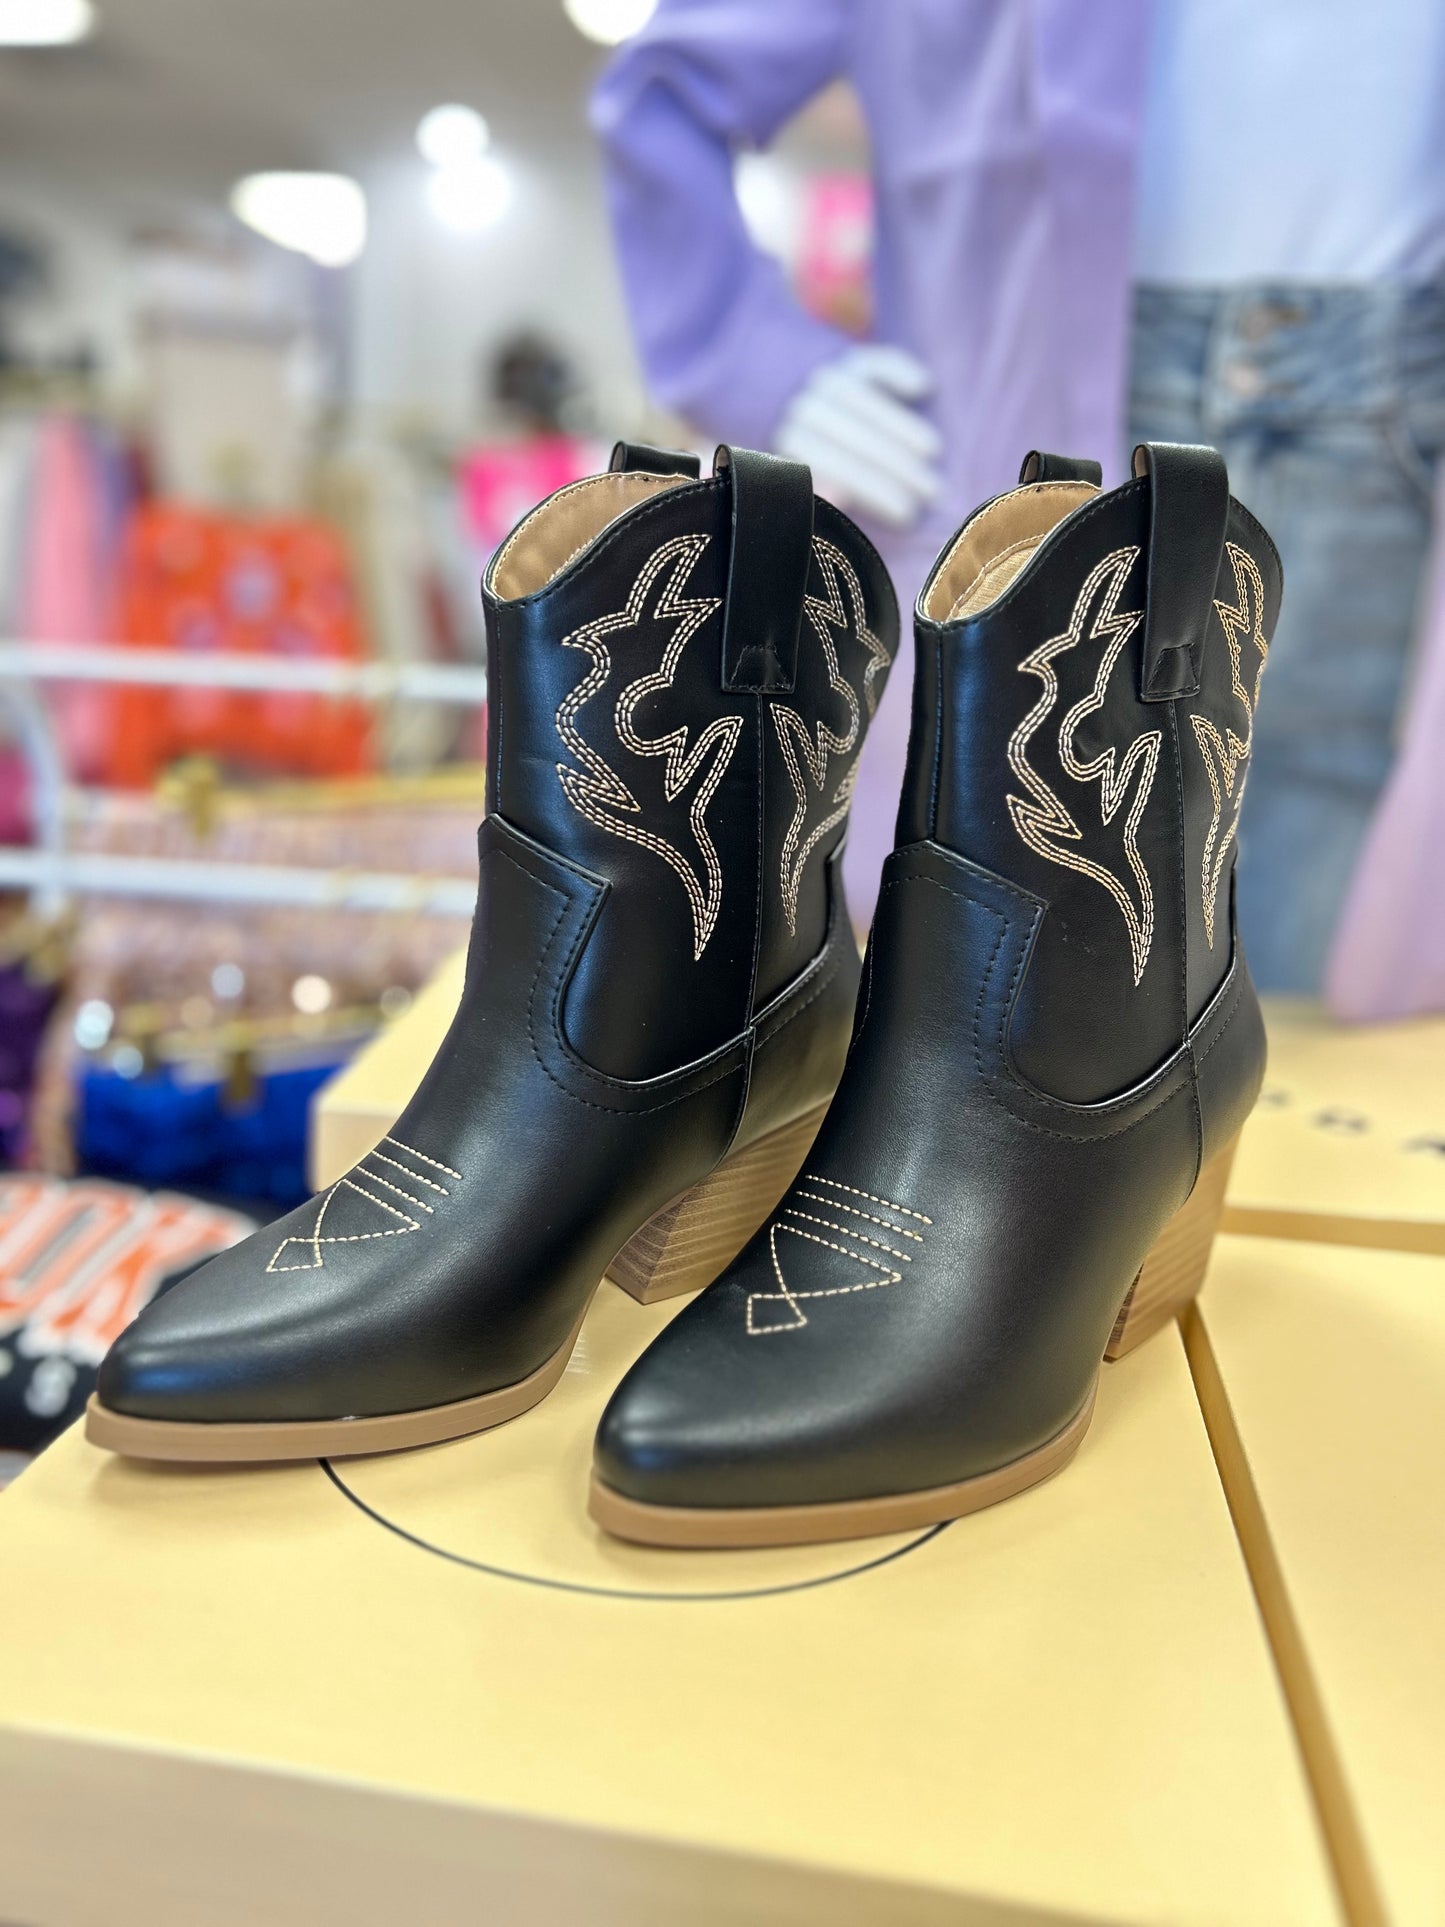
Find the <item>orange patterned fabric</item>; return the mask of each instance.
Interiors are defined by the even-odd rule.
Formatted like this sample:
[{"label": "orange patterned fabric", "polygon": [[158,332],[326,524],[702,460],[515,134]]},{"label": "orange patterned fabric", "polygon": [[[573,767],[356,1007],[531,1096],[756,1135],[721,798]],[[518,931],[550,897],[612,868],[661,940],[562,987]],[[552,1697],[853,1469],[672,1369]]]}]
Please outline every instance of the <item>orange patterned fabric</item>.
[{"label": "orange patterned fabric", "polygon": [[[299,519],[247,520],[164,503],[150,503],[138,510],[128,530],[122,569],[119,634],[124,644],[200,652],[222,650],[290,658],[356,660],[366,653],[348,557],[339,537],[322,523]],[[106,780],[121,786],[148,787],[165,766],[182,755],[205,754],[238,769],[319,776],[364,774],[372,767],[369,715],[364,705],[324,696],[200,689],[167,690],[149,687],[120,691]]]}]

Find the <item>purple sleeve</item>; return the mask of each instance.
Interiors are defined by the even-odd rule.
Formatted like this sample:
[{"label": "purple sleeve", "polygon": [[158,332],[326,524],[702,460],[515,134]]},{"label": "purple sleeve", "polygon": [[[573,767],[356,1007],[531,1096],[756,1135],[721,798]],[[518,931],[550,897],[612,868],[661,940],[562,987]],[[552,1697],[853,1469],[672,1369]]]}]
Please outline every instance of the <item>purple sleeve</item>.
[{"label": "purple sleeve", "polygon": [[800,309],[776,260],[756,248],[747,234],[733,188],[732,156],[739,148],[765,145],[798,107],[844,70],[846,0],[662,0],[650,23],[610,61],[592,97],[592,123],[604,146],[608,194],[624,285],[641,358],[654,396],[707,431],[749,445],[767,447],[787,403],[816,368],[851,346],[849,338]]}]

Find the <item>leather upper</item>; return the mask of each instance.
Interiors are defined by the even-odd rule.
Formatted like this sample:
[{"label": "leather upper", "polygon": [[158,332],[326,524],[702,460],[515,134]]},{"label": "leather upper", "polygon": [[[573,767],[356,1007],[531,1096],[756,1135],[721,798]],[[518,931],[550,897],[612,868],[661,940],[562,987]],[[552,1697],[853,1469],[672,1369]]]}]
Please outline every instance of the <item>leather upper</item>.
[{"label": "leather upper", "polygon": [[[1251,725],[1232,683],[1238,621],[1219,612],[1238,602],[1237,568],[1249,595],[1250,713],[1263,655],[1258,646],[1277,618],[1282,578],[1272,542],[1239,503],[1229,504],[1227,535],[1200,630],[1205,636],[1198,695],[1169,704],[1139,701],[1149,592],[1150,484],[1140,479],[1088,502],[1065,518],[1040,546],[1032,564],[985,610],[948,623],[918,616],[915,724],[900,811],[900,842],[927,836],[1035,892],[1050,907],[1020,995],[1013,1042],[1021,1070],[1041,1087],[1069,1101],[1095,1101],[1131,1085],[1164,1059],[1216,989],[1227,965],[1227,879]],[[1220,821],[1214,835],[1212,774],[1221,787]],[[1206,841],[1213,890],[1202,884]],[[1216,941],[1205,938],[1205,905]]]},{"label": "leather upper", "polygon": [[808,496],[812,527],[803,597],[784,583],[797,632],[795,669],[788,693],[725,690],[722,660],[732,542],[733,488],[727,476],[672,488],[624,515],[553,581],[533,595],[503,601],[488,587],[492,807],[525,834],[607,878],[608,895],[568,993],[567,1033],[590,1062],[618,1077],[651,1077],[732,1037],[817,954],[827,921],[826,859],[842,840],[851,774],[897,647],[897,604],[871,545],[842,513]]},{"label": "leather upper", "polygon": [[838,854],[850,774],[897,639],[893,594],[871,548],[845,518],[821,503],[807,553],[809,607],[795,601],[799,669],[786,697],[723,690],[722,657],[732,539],[728,482],[683,480],[622,514],[535,592],[507,599],[488,588],[490,811],[481,828],[478,901],[460,1010],[414,1098],[384,1141],[337,1184],[198,1272],[141,1318],[104,1361],[97,1390],[103,1405],[139,1417],[242,1422],[375,1415],[449,1403],[518,1382],[558,1350],[614,1255],[653,1214],[707,1175],[726,1153],[824,1103],[841,1073],[860,965],[840,886]]},{"label": "leather upper", "polygon": [[[1125,1295],[1157,1236],[1189,1196],[1204,1163],[1235,1137],[1257,1095],[1264,1064],[1263,1025],[1233,924],[1231,838],[1250,737],[1240,698],[1277,614],[1281,579],[1272,543],[1241,506],[1228,500],[1217,566],[1186,626],[1200,637],[1198,691],[1162,702],[1142,698],[1152,553],[1191,552],[1188,532],[1151,526],[1181,498],[1141,479],[1066,511],[1002,588],[973,612],[936,620],[920,597],[913,729],[896,848],[885,869],[845,1075],[805,1167],[774,1214],[726,1273],[672,1322],[619,1386],[598,1430],[597,1468],[604,1483],[642,1503],[698,1507],[809,1505],[915,1491],[988,1473],[1046,1443],[1082,1410]],[[1026,488],[1018,525],[1041,512]],[[1222,783],[1216,738],[1234,767]]]}]

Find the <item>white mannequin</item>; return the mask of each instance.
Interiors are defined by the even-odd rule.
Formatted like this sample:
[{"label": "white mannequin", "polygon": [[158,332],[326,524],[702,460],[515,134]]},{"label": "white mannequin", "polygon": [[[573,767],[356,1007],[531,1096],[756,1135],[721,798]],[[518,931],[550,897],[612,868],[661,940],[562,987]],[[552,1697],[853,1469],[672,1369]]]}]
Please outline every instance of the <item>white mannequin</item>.
[{"label": "white mannequin", "polygon": [[776,453],[809,464],[819,492],[846,510],[862,512],[894,528],[909,528],[940,494],[943,484],[936,462],[943,445],[938,431],[915,407],[933,388],[927,368],[906,351],[891,346],[859,346],[820,367],[791,400],[777,429]]}]

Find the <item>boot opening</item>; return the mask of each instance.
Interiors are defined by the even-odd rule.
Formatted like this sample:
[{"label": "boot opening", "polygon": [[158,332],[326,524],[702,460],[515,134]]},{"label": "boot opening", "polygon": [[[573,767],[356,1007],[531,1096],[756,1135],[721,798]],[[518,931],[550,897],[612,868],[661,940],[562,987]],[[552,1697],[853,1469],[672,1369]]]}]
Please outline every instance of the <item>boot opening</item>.
[{"label": "boot opening", "polygon": [[993,602],[1019,576],[1043,541],[1064,518],[1101,492],[1092,484],[1081,482],[1056,482],[1025,485],[989,503],[964,526],[936,569],[923,597],[923,614],[933,621],[951,621],[979,612]]},{"label": "boot opening", "polygon": [[563,488],[543,502],[518,525],[491,563],[486,576],[487,587],[500,599],[509,600],[536,592],[551,581],[623,513],[663,491],[691,482],[687,476],[621,471],[598,475]]}]

